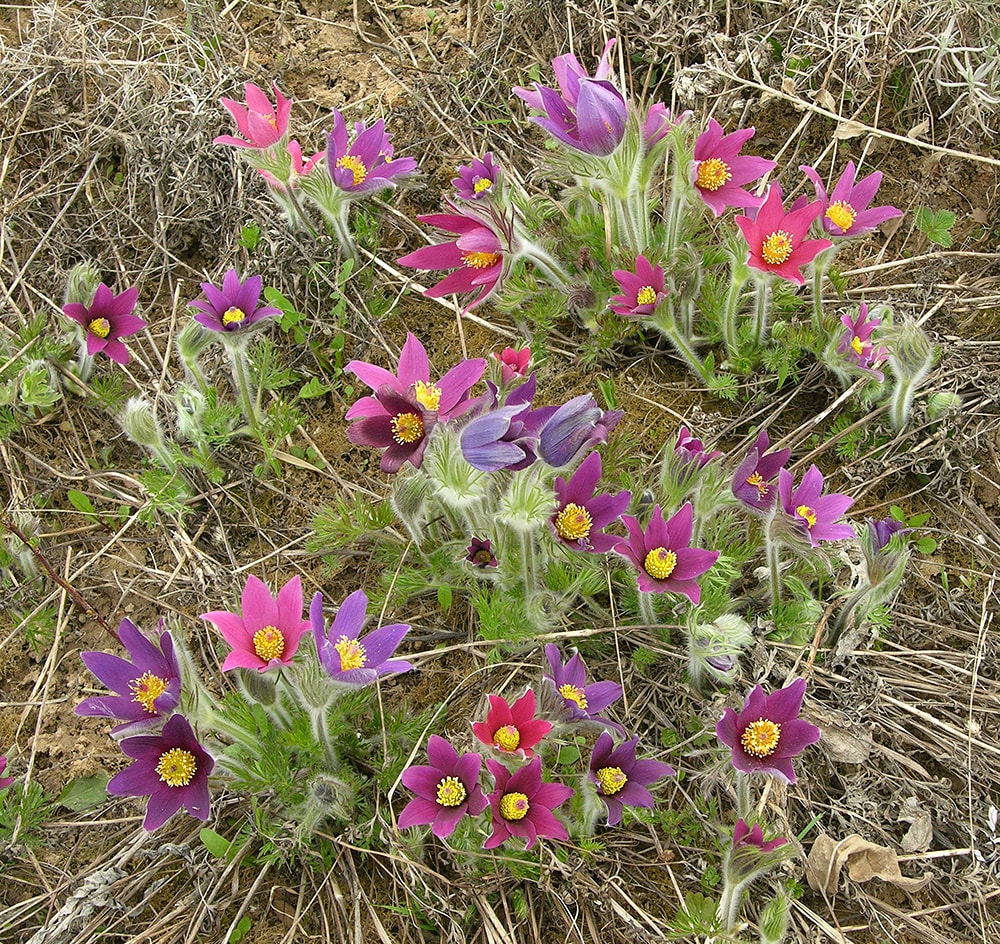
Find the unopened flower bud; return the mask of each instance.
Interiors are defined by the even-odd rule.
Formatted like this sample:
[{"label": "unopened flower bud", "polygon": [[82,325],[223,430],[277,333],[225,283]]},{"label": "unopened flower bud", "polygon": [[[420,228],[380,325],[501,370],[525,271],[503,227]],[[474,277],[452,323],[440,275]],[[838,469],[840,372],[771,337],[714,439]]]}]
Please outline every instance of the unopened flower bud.
[{"label": "unopened flower bud", "polygon": [[143,398],[133,397],[126,402],[125,407],[120,416],[120,424],[125,432],[134,442],[143,447],[149,449],[161,446],[163,442],[163,436],[161,427],[151,404]]},{"label": "unopened flower bud", "polygon": [[959,410],[962,405],[962,399],[958,394],[948,391],[940,391],[930,395],[927,401],[927,414],[929,419],[934,420],[940,419],[945,414]]},{"label": "unopened flower bud", "polygon": [[80,262],[72,268],[67,278],[65,293],[65,304],[78,303],[88,307],[93,301],[97,288],[101,281],[100,274],[92,262]]},{"label": "unopened flower bud", "polygon": [[784,895],[780,895],[769,901],[761,911],[758,921],[760,932],[760,944],[781,944],[787,933],[789,922],[789,915],[788,900]]},{"label": "unopened flower bud", "polygon": [[178,438],[184,441],[193,442],[199,442],[204,434],[202,426],[206,400],[203,394],[191,387],[182,387],[179,391],[175,401]]},{"label": "unopened flower bud", "polygon": [[931,370],[936,358],[936,352],[930,339],[924,331],[914,320],[904,320],[897,330],[890,345],[889,363],[893,372],[900,381],[918,382]]}]

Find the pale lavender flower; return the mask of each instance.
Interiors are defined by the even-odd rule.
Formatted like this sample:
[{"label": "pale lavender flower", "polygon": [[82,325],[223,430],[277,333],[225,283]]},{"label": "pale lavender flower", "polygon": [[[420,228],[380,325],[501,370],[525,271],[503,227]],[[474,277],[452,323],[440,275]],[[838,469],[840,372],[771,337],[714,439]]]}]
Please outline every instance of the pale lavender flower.
[{"label": "pale lavender flower", "polygon": [[417,168],[417,161],[412,158],[394,158],[390,135],[385,132],[384,120],[380,119],[369,128],[362,122],[355,122],[353,141],[349,141],[347,125],[339,110],[333,109],[334,125],[327,139],[326,164],[333,183],[343,192],[350,195],[362,195],[396,185],[396,179],[412,174]]}]

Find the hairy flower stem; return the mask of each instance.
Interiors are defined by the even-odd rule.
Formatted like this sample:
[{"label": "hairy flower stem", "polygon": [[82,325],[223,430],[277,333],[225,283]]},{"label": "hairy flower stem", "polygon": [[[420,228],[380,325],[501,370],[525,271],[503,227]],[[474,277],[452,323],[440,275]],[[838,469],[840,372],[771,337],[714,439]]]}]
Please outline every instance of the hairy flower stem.
[{"label": "hairy flower stem", "polygon": [[518,529],[517,533],[520,543],[520,547],[522,566],[522,578],[524,582],[526,601],[533,599],[540,591],[536,552],[534,545],[534,536],[531,531]]},{"label": "hairy flower stem", "polygon": [[254,389],[251,381],[247,363],[247,344],[244,338],[232,341],[227,338],[225,346],[230,360],[238,402],[252,433],[257,436],[260,426],[260,418],[257,408]]},{"label": "hairy flower stem", "polygon": [[848,626],[855,610],[866,596],[870,594],[874,588],[870,584],[866,583],[860,586],[851,596],[840,610],[831,630],[831,640],[837,640]]},{"label": "hairy flower stem", "polygon": [[327,711],[324,707],[311,711],[312,728],[315,739],[323,748],[325,762],[329,771],[334,772],[339,769],[340,761],[329,734],[327,719]]},{"label": "hairy flower stem", "polygon": [[737,318],[742,300],[743,290],[747,277],[746,272],[746,267],[734,258],[731,272],[729,288],[726,295],[720,326],[727,353],[731,356],[737,352]]},{"label": "hairy flower stem", "polygon": [[681,226],[688,205],[687,194],[688,183],[685,178],[688,165],[686,161],[681,161],[676,153],[673,156],[670,195],[668,206],[665,215],[665,222],[664,251],[666,259],[671,259],[678,245]]},{"label": "hairy flower stem", "polygon": [[656,626],[660,623],[655,610],[654,594],[639,591],[638,597],[639,611],[644,624],[648,626]]},{"label": "hairy flower stem", "polygon": [[569,277],[558,261],[550,254],[536,244],[526,240],[519,250],[517,256],[529,260],[556,289],[566,289],[569,283]]},{"label": "hairy flower stem", "polygon": [[894,430],[900,431],[905,428],[912,410],[912,405],[917,385],[917,378],[909,378],[899,377],[893,389],[889,406],[889,421]]},{"label": "hairy flower stem", "polygon": [[673,312],[672,298],[668,297],[661,309],[666,308],[668,312],[667,318],[661,316],[653,318],[653,324],[668,340],[673,346],[676,352],[687,365],[706,385],[711,386],[714,375],[697,355],[689,341],[678,329]]},{"label": "hairy flower stem", "polygon": [[824,332],[823,289],[824,280],[833,260],[836,248],[821,253],[813,260],[812,287],[812,308],[814,328],[821,338]]},{"label": "hairy flower stem", "polygon": [[772,613],[780,606],[782,589],[780,567],[780,544],[772,538],[770,532],[773,518],[765,525],[765,538],[766,560],[769,573]]},{"label": "hairy flower stem", "polygon": [[733,931],[738,923],[740,904],[743,892],[748,884],[749,880],[734,883],[726,876],[717,911],[718,918],[723,922],[724,930]]},{"label": "hairy flower stem", "polygon": [[762,344],[768,332],[770,313],[772,305],[772,284],[770,279],[757,281],[753,329],[753,339],[756,345]]},{"label": "hairy flower stem", "polygon": [[747,774],[740,772],[736,772],[735,786],[736,792],[737,817],[748,821],[752,817],[751,809],[752,805],[750,787],[750,779]]}]

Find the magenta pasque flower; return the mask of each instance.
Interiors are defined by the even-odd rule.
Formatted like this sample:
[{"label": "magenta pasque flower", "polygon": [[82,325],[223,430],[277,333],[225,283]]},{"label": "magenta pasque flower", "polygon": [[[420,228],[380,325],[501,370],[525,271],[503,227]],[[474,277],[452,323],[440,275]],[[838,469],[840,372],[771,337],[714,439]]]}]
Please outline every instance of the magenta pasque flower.
[{"label": "magenta pasque flower", "polygon": [[564,665],[559,648],[553,644],[546,644],[545,651],[551,674],[542,676],[552,687],[562,701],[567,720],[573,722],[594,722],[614,729],[624,735],[624,730],[616,723],[604,717],[601,713],[623,695],[622,686],[610,681],[587,682],[587,669],[582,657],[576,652]]},{"label": "magenta pasque flower", "polygon": [[160,735],[143,735],[124,739],[120,744],[124,754],[135,759],[133,763],[110,780],[106,788],[111,795],[149,797],[143,828],[152,832],[161,826],[183,806],[189,814],[203,821],[208,819],[210,804],[208,778],[214,766],[214,760],[198,742],[189,722],[181,715],[175,714],[165,724]]},{"label": "magenta pasque flower", "polygon": [[158,644],[145,636],[131,620],[123,618],[116,633],[129,654],[129,660],[104,652],[90,651],[80,654],[84,664],[106,686],[117,694],[87,698],[75,708],[75,713],[84,716],[112,718],[125,722],[112,729],[114,733],[140,728],[169,714],[179,705],[182,683],[170,633],[165,631],[160,633]]},{"label": "magenta pasque flower", "polygon": [[721,552],[689,547],[694,526],[692,504],[688,501],[668,521],[664,521],[659,505],[655,506],[648,527],[644,531],[637,518],[623,514],[622,519],[629,533],[629,539],[614,545],[613,551],[630,561],[638,569],[638,585],[641,592],[660,592],[670,591],[682,594],[696,605],[700,600],[700,587],[695,579],[711,568]]},{"label": "magenta pasque flower", "polygon": [[692,166],[692,181],[702,199],[716,216],[720,216],[726,207],[754,208],[760,206],[761,200],[743,187],[777,167],[775,162],[760,157],[739,155],[741,148],[756,133],[754,128],[739,129],[725,136],[721,125],[714,119],[710,119],[707,130],[697,137]]},{"label": "magenta pasque flower", "polygon": [[138,289],[132,286],[116,296],[105,283],[100,283],[90,304],[86,305],[78,302],[71,302],[64,305],[62,309],[65,315],[83,327],[86,333],[87,354],[92,356],[103,351],[113,362],[123,365],[129,363],[129,352],[120,339],[135,334],[148,325],[144,320],[132,314],[138,299]]},{"label": "magenta pasque flower", "polygon": [[511,705],[501,696],[492,694],[488,696],[490,706],[485,722],[477,722],[472,725],[475,736],[483,743],[505,754],[515,754],[526,759],[533,756],[533,749],[552,728],[552,723],[536,718],[536,701],[534,692],[530,688]]},{"label": "magenta pasque flower", "polygon": [[393,158],[393,148],[390,143],[391,135],[386,133],[383,119],[379,119],[370,128],[360,121],[354,124],[354,140],[350,142],[346,123],[339,110],[333,109],[333,130],[328,134],[326,155],[327,169],[334,184],[344,193],[361,195],[396,185],[396,179],[413,173],[418,167],[414,158]]},{"label": "magenta pasque flower", "polygon": [[856,182],[856,169],[853,161],[848,161],[845,169],[835,185],[832,192],[828,194],[817,171],[811,166],[801,164],[800,168],[812,182],[822,209],[821,223],[825,231],[835,236],[858,236],[869,232],[886,220],[902,216],[902,211],[890,205],[870,207],[883,176],[881,172],[875,172]]},{"label": "magenta pasque flower", "polygon": [[732,481],[731,488],[733,495],[749,508],[759,511],[766,511],[773,507],[776,495],[776,488],[773,481],[790,456],[791,449],[783,449],[768,453],[770,442],[767,431],[762,429],[755,443],[737,470]]},{"label": "magenta pasque flower", "polygon": [[597,787],[597,793],[608,809],[608,825],[614,826],[621,823],[624,805],[652,808],[654,800],[647,786],[662,777],[672,776],[677,772],[669,765],[658,760],[636,758],[637,737],[627,741],[616,748],[610,733],[602,732],[594,745],[589,767],[589,778]]},{"label": "magenta pasque flower", "polygon": [[223,106],[230,112],[236,123],[242,138],[226,135],[217,136],[212,143],[229,145],[240,148],[266,149],[279,142],[287,133],[292,101],[281,94],[276,84],[271,83],[277,104],[272,104],[266,93],[258,86],[252,83],[245,83],[245,104],[226,98],[220,100]]},{"label": "magenta pasque flower", "polygon": [[636,259],[635,271],[621,270],[614,270],[613,274],[619,285],[621,293],[612,297],[609,302],[611,310],[624,317],[647,317],[652,315],[668,294],[665,288],[664,272],[661,266],[653,266],[645,256],[639,255]]},{"label": "magenta pasque flower", "polygon": [[396,473],[407,461],[417,468],[421,465],[429,434],[437,421],[436,414],[425,410],[414,394],[400,395],[387,383],[378,388],[375,396],[362,398],[351,407],[348,417],[353,421],[347,430],[347,438],[353,443],[384,450],[380,463],[383,472]]},{"label": "magenta pasque flower", "polygon": [[811,465],[798,487],[793,488],[793,474],[785,469],[779,470],[778,490],[782,508],[805,532],[812,546],[818,547],[820,541],[833,541],[855,537],[854,528],[848,524],[835,523],[855,501],[851,497],[836,493],[822,495],[824,482],[823,475],[815,465]]},{"label": "magenta pasque flower", "polygon": [[[12,784],[16,778],[14,776],[8,777],[4,777],[0,776],[0,792]],[[8,761],[6,756],[0,756],[0,775],[2,775],[6,770]]]},{"label": "magenta pasque flower", "polygon": [[517,380],[522,379],[527,376],[531,357],[530,347],[525,347],[521,349],[515,349],[511,347],[506,347],[498,355],[495,351],[491,356],[500,366],[500,381],[502,386],[506,386]]},{"label": "magenta pasque flower", "polygon": [[869,315],[867,304],[861,301],[857,315],[854,319],[849,315],[842,316],[840,320],[847,330],[842,337],[836,351],[843,356],[854,366],[872,375],[880,382],[884,380],[884,373],[876,368],[888,358],[888,350],[883,346],[877,346],[872,343],[871,336],[875,329],[881,325],[881,319]]},{"label": "magenta pasque flower", "polygon": [[770,841],[764,841],[763,832],[759,823],[755,823],[751,829],[741,817],[737,822],[734,831],[732,844],[734,849],[744,846],[754,846],[761,852],[768,853],[786,844],[788,840],[782,836]]},{"label": "magenta pasque flower", "polygon": [[702,468],[711,461],[723,455],[721,451],[716,450],[711,452],[706,451],[702,440],[693,436],[691,432],[686,426],[682,426],[679,431],[677,440],[674,447],[674,453],[681,461],[698,469]]},{"label": "magenta pasque flower", "polygon": [[758,685],[752,690],[740,712],[727,707],[716,727],[717,736],[731,751],[733,766],[742,773],[762,773],[771,774],[787,784],[796,782],[791,760],[808,746],[819,740],[820,732],[817,727],[799,718],[806,680],[799,678],[778,691],[765,695],[762,686]]},{"label": "magenta pasque flower", "polygon": [[458,177],[451,181],[456,191],[456,196],[462,199],[475,201],[486,200],[495,195],[495,188],[500,175],[500,168],[494,164],[491,152],[487,152],[482,159],[475,158],[469,166],[462,165],[458,169]]},{"label": "magenta pasque flower", "polygon": [[361,631],[365,620],[368,601],[366,594],[359,589],[348,596],[340,606],[328,630],[322,612],[323,593],[315,593],[310,606],[310,618],[320,662],[333,680],[359,686],[370,684],[386,674],[407,672],[413,668],[408,661],[390,658],[410,628],[408,624],[392,624],[380,627],[361,637]]},{"label": "magenta pasque flower", "polygon": [[560,476],[555,479],[556,507],[550,523],[556,538],[567,547],[592,553],[604,553],[610,551],[620,540],[619,536],[604,534],[603,529],[618,520],[627,508],[631,497],[631,491],[623,490],[613,494],[594,495],[595,490],[602,473],[601,456],[595,451],[587,456],[568,481]]},{"label": "magenta pasque flower", "polygon": [[464,814],[478,816],[489,804],[478,782],[482,761],[481,754],[471,752],[460,755],[448,741],[433,733],[428,740],[427,751],[429,765],[413,765],[401,774],[402,783],[416,795],[401,812],[397,821],[400,828],[430,824],[434,835],[443,838],[450,836]]},{"label": "magenta pasque flower", "polygon": [[264,319],[282,315],[280,308],[259,304],[262,287],[261,276],[251,276],[242,281],[234,269],[229,269],[224,276],[221,290],[208,281],[200,284],[206,299],[199,299],[189,303],[188,307],[196,309],[198,313],[193,316],[196,322],[213,331],[227,333],[243,332]]},{"label": "magenta pasque flower", "polygon": [[492,832],[482,847],[489,849],[499,846],[512,836],[525,838],[527,850],[533,847],[538,838],[568,839],[567,829],[551,812],[573,795],[573,789],[562,784],[543,782],[541,776],[541,758],[535,757],[530,763],[511,774],[504,765],[492,759],[486,759],[486,764],[495,781],[495,790],[487,798],[492,810]]},{"label": "magenta pasque flower", "polygon": [[651,149],[672,131],[692,115],[692,110],[686,110],[676,117],[672,115],[671,110],[663,103],[654,103],[648,110],[643,126],[643,137],[647,150]]},{"label": "magenta pasque flower", "polygon": [[804,239],[811,224],[822,211],[822,204],[815,202],[786,213],[782,204],[782,191],[779,184],[772,183],[766,197],[753,219],[747,216],[740,216],[735,219],[749,247],[748,265],[761,271],[773,273],[800,285],[805,283],[801,268],[811,262],[818,254],[833,245],[828,239]]},{"label": "magenta pasque flower", "polygon": [[290,664],[298,648],[302,636],[309,628],[309,623],[303,617],[303,597],[300,577],[296,575],[279,590],[277,597],[273,597],[265,584],[253,574],[247,578],[242,594],[240,615],[226,611],[214,611],[202,614],[202,618],[214,623],[232,650],[225,658],[222,668],[227,671],[237,668],[255,669],[261,672],[273,667]]},{"label": "magenta pasque flower", "polygon": [[489,539],[480,539],[476,537],[472,537],[470,545],[467,550],[467,554],[465,560],[477,568],[484,569],[488,567],[497,567],[499,562],[493,550]]}]

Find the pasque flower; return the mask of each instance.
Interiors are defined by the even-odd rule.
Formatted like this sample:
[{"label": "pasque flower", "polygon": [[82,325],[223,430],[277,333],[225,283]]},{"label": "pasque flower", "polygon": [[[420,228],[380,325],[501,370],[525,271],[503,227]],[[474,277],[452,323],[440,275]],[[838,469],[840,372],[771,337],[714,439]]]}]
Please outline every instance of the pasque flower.
[{"label": "pasque flower", "polygon": [[314,594],[310,607],[310,619],[320,662],[333,680],[359,686],[370,684],[383,675],[409,671],[413,667],[408,661],[390,658],[410,628],[408,624],[392,624],[380,627],[361,638],[361,630],[365,620],[368,598],[362,590],[357,590],[348,596],[340,606],[328,630],[322,612],[323,593]]},{"label": "pasque flower", "polygon": [[691,432],[686,426],[682,426],[679,431],[677,440],[674,447],[674,454],[684,463],[697,469],[701,469],[711,461],[723,455],[721,451],[716,450],[709,452],[705,450],[703,441],[693,436]]},{"label": "pasque flower", "polygon": [[214,760],[198,742],[189,722],[181,715],[175,714],[165,724],[160,735],[143,735],[124,739],[120,745],[124,753],[135,759],[133,763],[110,780],[106,788],[111,795],[149,797],[143,827],[148,831],[156,830],[183,806],[189,814],[203,821],[208,819],[210,804],[208,778],[214,766]]},{"label": "pasque flower", "polygon": [[623,514],[622,519],[629,533],[629,539],[615,545],[613,551],[630,561],[638,569],[638,585],[641,592],[660,592],[670,591],[682,594],[696,605],[700,600],[700,587],[695,578],[705,573],[718,559],[720,552],[689,547],[694,526],[692,504],[688,501],[668,521],[664,521],[659,505],[655,506],[647,528],[643,529],[637,518]]},{"label": "pasque flower", "polygon": [[562,784],[543,782],[541,778],[541,758],[535,757],[531,762],[511,774],[503,764],[488,758],[486,764],[495,781],[495,790],[487,797],[492,810],[492,832],[484,844],[484,848],[494,848],[501,845],[513,835],[526,839],[526,848],[531,849],[539,837],[565,840],[569,837],[566,828],[551,812],[573,795],[573,789]]},{"label": "pasque flower", "polygon": [[603,529],[618,520],[627,508],[632,494],[625,489],[615,494],[594,495],[595,490],[602,473],[601,456],[595,451],[587,456],[568,481],[560,476],[555,479],[556,508],[550,523],[556,538],[567,547],[592,553],[604,553],[609,551],[621,540],[618,536],[606,534]]},{"label": "pasque flower", "polygon": [[542,676],[552,687],[562,702],[569,721],[577,722],[590,721],[612,728],[624,734],[622,727],[600,714],[623,695],[622,686],[610,681],[587,682],[587,668],[581,656],[576,652],[564,665],[559,648],[553,644],[546,644],[545,652],[551,674]]},{"label": "pasque flower", "polygon": [[883,346],[877,346],[872,343],[871,336],[875,329],[881,325],[881,319],[869,315],[867,304],[861,301],[857,316],[853,318],[849,315],[842,316],[840,320],[847,330],[842,337],[836,351],[843,356],[854,366],[873,375],[879,382],[884,380],[884,373],[876,368],[888,358],[888,350]]},{"label": "pasque flower", "polygon": [[663,103],[655,103],[649,107],[643,126],[643,137],[647,150],[651,149],[665,137],[671,131],[691,116],[692,110],[685,110],[676,117],[672,115],[671,110]]},{"label": "pasque flower", "polygon": [[787,843],[787,839],[783,837],[778,837],[770,841],[764,841],[763,832],[759,823],[755,823],[751,829],[741,817],[737,822],[734,832],[732,845],[734,849],[752,846],[761,852],[768,853]]},{"label": "pasque flower", "polygon": [[62,310],[67,317],[76,322],[85,330],[87,355],[92,356],[103,351],[113,362],[124,365],[129,362],[129,352],[120,339],[135,334],[148,325],[144,320],[132,314],[138,298],[138,289],[132,286],[116,296],[103,282],[98,285],[92,301],[87,305],[77,302],[71,302],[64,305]]},{"label": "pasque flower", "polygon": [[635,271],[621,270],[614,270],[613,274],[619,285],[621,293],[612,297],[608,303],[612,311],[625,317],[647,317],[652,315],[667,295],[663,269],[659,266],[653,266],[645,256],[641,255],[636,257]]},{"label": "pasque flower", "polygon": [[235,120],[242,138],[226,135],[217,136],[212,143],[229,145],[240,148],[266,149],[279,142],[287,133],[292,101],[281,94],[276,84],[271,83],[277,104],[272,104],[266,93],[258,86],[252,83],[245,83],[245,104],[223,97],[221,102]]},{"label": "pasque flower", "polygon": [[456,190],[456,196],[462,199],[476,201],[486,200],[495,195],[495,188],[500,175],[500,168],[494,164],[491,152],[487,152],[482,159],[475,158],[469,166],[459,166],[458,171],[458,177],[451,181]]},{"label": "pasque flower", "polygon": [[614,429],[623,414],[621,410],[604,411],[599,407],[591,394],[583,394],[572,399],[558,408],[546,420],[540,431],[538,441],[538,455],[546,463],[555,468],[560,468],[571,463],[581,452],[598,444],[607,442],[610,431]]},{"label": "pasque flower", "polygon": [[519,349],[515,349],[511,347],[506,347],[498,354],[494,352],[490,356],[500,364],[500,384],[505,387],[514,381],[527,377],[531,356],[530,346]]},{"label": "pasque flower", "polygon": [[660,778],[673,775],[677,772],[669,765],[657,760],[636,758],[637,737],[629,740],[615,748],[613,740],[609,733],[601,732],[594,746],[589,767],[589,778],[597,787],[597,793],[608,809],[608,825],[620,825],[624,805],[652,808],[653,800],[647,786]]},{"label": "pasque flower", "polygon": [[375,396],[362,398],[351,407],[348,417],[353,421],[347,430],[347,437],[351,442],[384,450],[380,464],[382,472],[395,473],[408,461],[415,467],[420,467],[429,436],[437,420],[436,414],[425,410],[414,394],[400,395],[387,383],[378,388]]},{"label": "pasque flower", "polygon": [[448,741],[433,733],[427,744],[428,765],[413,765],[403,772],[401,778],[404,785],[416,794],[399,815],[397,822],[400,828],[430,824],[434,835],[443,838],[450,836],[464,814],[478,816],[489,804],[478,781],[482,760],[481,754],[471,752],[460,755]]},{"label": "pasque flower", "polygon": [[823,475],[815,465],[811,465],[798,486],[793,488],[793,474],[784,468],[779,471],[778,490],[782,508],[804,531],[813,547],[818,547],[820,541],[832,541],[855,537],[854,529],[850,525],[835,523],[855,501],[851,497],[836,493],[822,495],[824,482]]},{"label": "pasque flower", "polygon": [[242,594],[240,615],[225,610],[203,613],[202,618],[214,623],[232,650],[225,658],[222,668],[227,671],[237,668],[255,669],[261,672],[276,666],[290,664],[299,646],[302,635],[309,629],[309,623],[303,617],[303,597],[300,578],[296,575],[279,590],[277,597],[273,597],[265,584],[253,574],[247,578]]},{"label": "pasque flower", "polygon": [[[10,777],[4,777],[0,776],[0,792],[12,784],[16,778],[12,776]],[[4,773],[7,767],[7,756],[0,756],[0,775]]]},{"label": "pasque flower", "polygon": [[245,332],[263,319],[279,316],[283,313],[276,307],[259,304],[262,287],[261,276],[251,276],[242,281],[234,269],[229,269],[224,276],[221,290],[209,282],[200,283],[205,297],[189,303],[188,307],[196,309],[198,313],[194,315],[194,321],[213,331],[227,333]]},{"label": "pasque flower", "polygon": [[534,692],[530,688],[511,705],[501,696],[492,694],[488,696],[490,706],[485,722],[473,723],[473,732],[481,742],[503,753],[528,758],[533,756],[533,749],[552,728],[551,722],[535,718],[536,701]]},{"label": "pasque flower", "polygon": [[503,407],[497,407],[497,388],[488,383],[489,391],[479,401],[487,408],[463,428],[460,438],[460,447],[465,460],[476,469],[490,472],[505,469],[516,471],[530,466],[536,460],[537,442],[540,429],[555,411],[555,407],[531,408],[536,386],[536,379],[533,372],[528,379],[509,393]]},{"label": "pasque flower", "polygon": [[498,560],[493,550],[489,539],[480,539],[476,537],[472,537],[470,545],[467,550],[466,561],[481,569],[498,566]]},{"label": "pasque flower", "polygon": [[735,219],[748,245],[749,251],[747,263],[753,268],[778,275],[783,278],[801,285],[805,282],[801,268],[811,262],[818,254],[833,245],[827,239],[804,239],[810,226],[822,211],[822,204],[815,202],[786,213],[782,204],[783,195],[780,185],[772,183],[766,197],[753,219],[748,216],[740,216]]},{"label": "pasque flower", "polygon": [[811,166],[801,164],[800,168],[814,185],[817,199],[822,207],[821,223],[825,231],[835,236],[858,236],[869,232],[886,220],[902,216],[902,211],[890,205],[870,207],[883,176],[881,172],[875,172],[856,182],[856,169],[853,161],[848,161],[844,171],[834,186],[832,192],[828,194],[817,171]]},{"label": "pasque flower", "polygon": [[333,129],[328,135],[326,155],[327,168],[333,182],[339,190],[351,195],[361,195],[389,187],[393,187],[397,178],[414,173],[418,164],[414,158],[393,158],[393,149],[390,143],[391,135],[386,133],[384,122],[381,118],[369,128],[362,121],[354,124],[354,140],[350,142],[346,123],[339,110],[333,109]]},{"label": "pasque flower", "polygon": [[158,644],[145,636],[131,620],[123,618],[116,633],[130,655],[128,660],[105,652],[89,651],[82,653],[82,661],[96,677],[116,694],[87,698],[74,709],[77,715],[112,718],[125,722],[112,729],[115,733],[144,726],[171,713],[179,704],[182,682],[171,635],[166,630],[160,633]]},{"label": "pasque flower", "polygon": [[744,773],[762,773],[771,774],[787,784],[796,782],[791,760],[808,746],[819,740],[820,732],[817,727],[799,717],[806,681],[801,678],[767,696],[759,684],[752,690],[740,712],[727,707],[716,727],[717,736],[731,751],[732,762],[737,771]]},{"label": "pasque flower", "polygon": [[725,136],[721,125],[714,119],[710,119],[707,130],[699,135],[696,141],[692,166],[692,181],[702,199],[716,216],[720,216],[726,207],[754,208],[760,206],[761,200],[743,187],[777,167],[776,162],[758,157],[739,154],[741,148],[756,133],[754,128],[739,129]]},{"label": "pasque flower", "polygon": [[767,511],[774,505],[776,490],[773,480],[788,460],[791,450],[787,448],[768,453],[770,442],[767,430],[762,430],[753,446],[737,470],[732,481],[731,489],[734,496],[746,506],[754,510]]}]

